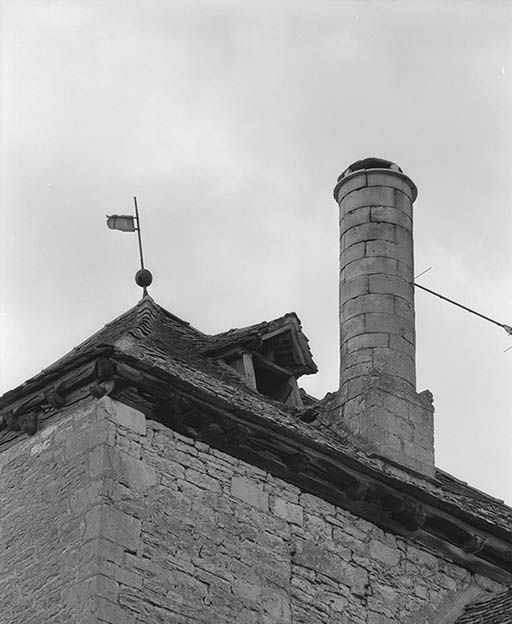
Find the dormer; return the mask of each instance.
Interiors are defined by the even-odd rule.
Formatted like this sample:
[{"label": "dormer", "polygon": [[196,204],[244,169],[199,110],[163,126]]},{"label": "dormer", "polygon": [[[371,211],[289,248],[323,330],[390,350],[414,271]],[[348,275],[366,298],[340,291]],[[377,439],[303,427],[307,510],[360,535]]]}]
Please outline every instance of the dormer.
[{"label": "dormer", "polygon": [[254,390],[272,399],[293,407],[303,407],[303,400],[296,380],[303,375],[317,373],[317,368],[311,354],[307,338],[302,331],[300,320],[295,313],[288,313],[280,318],[248,327],[230,330],[211,338],[212,345],[206,354],[224,362],[237,372],[246,384]]}]

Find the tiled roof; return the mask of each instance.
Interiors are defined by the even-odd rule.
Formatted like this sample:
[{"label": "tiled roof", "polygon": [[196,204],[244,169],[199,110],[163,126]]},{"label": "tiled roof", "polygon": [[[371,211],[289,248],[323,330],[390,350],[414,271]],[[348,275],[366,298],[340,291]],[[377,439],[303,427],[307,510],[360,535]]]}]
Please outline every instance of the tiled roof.
[{"label": "tiled roof", "polygon": [[[174,315],[155,303],[147,294],[138,304],[106,325],[71,351],[19,387],[4,394],[0,399],[0,410],[25,388],[40,379],[64,367],[78,357],[100,346],[110,346],[124,352],[140,356],[144,353],[154,356],[160,366],[166,360],[188,365],[195,369],[206,371],[229,383],[240,382],[240,377],[228,368],[218,363],[214,356],[230,348],[238,347],[252,343],[256,345],[270,332],[287,325],[292,325],[298,334],[308,361],[301,372],[311,373],[317,370],[310,353],[306,336],[302,333],[299,318],[294,314],[287,314],[272,321],[259,323],[245,328],[234,329],[215,335],[207,335],[194,328],[187,322]],[[243,383],[243,389],[248,390]]]},{"label": "tiled roof", "polygon": [[497,527],[501,526],[507,528],[508,533],[512,531],[512,508],[504,504],[502,500],[493,497],[479,490],[441,470],[436,470],[436,480],[439,484],[439,491],[446,502],[450,502],[464,512],[477,516],[488,523]]},{"label": "tiled roof", "polygon": [[[211,336],[201,332],[155,303],[147,294],[138,304],[112,321],[61,358],[21,385],[0,397],[0,411],[14,402],[18,397],[30,391],[30,387],[61,370],[78,358],[100,347],[110,347],[117,351],[140,359],[193,384],[203,385],[213,393],[244,397],[241,401],[248,404],[248,408],[265,412],[275,410],[277,403],[248,388],[234,370],[218,361],[213,355],[230,347],[237,347],[248,342],[251,338],[258,340],[277,326],[281,326],[290,315],[241,329],[233,329],[223,333]],[[300,320],[293,314],[295,326],[300,329]],[[303,343],[307,345],[307,339],[301,331]],[[233,384],[239,391],[233,395]],[[311,358],[312,368],[317,369]]]},{"label": "tiled roof", "polygon": [[[291,314],[276,320],[211,336],[206,335],[156,304],[151,297],[146,296],[134,307],[107,325],[59,360],[25,383],[0,397],[0,414],[23,402],[29,393],[40,389],[47,378],[56,379],[62,370],[73,366],[75,360],[103,347],[109,347],[116,353],[126,356],[164,374],[196,392],[222,403],[233,412],[254,416],[270,430],[278,430],[299,436],[311,445],[333,455],[343,455],[347,461],[355,462],[376,474],[380,473],[389,482],[396,485],[396,478],[383,461],[369,454],[349,437],[342,438],[327,428],[300,418],[298,412],[249,388],[235,371],[210,354],[245,341],[249,337],[257,339],[291,319]],[[512,509],[500,501],[477,490],[441,471],[437,471],[435,480],[403,472],[400,489],[406,493],[411,489],[422,491],[426,499],[436,503],[441,502],[460,517],[507,538],[512,534]],[[0,442],[13,439],[18,434],[2,427],[0,416]],[[322,410],[327,401],[327,397],[315,406],[308,405],[308,410]],[[299,319],[290,321],[300,328]]]},{"label": "tiled roof", "polygon": [[504,592],[472,603],[465,608],[465,612],[457,619],[455,624],[512,624],[512,588]]}]

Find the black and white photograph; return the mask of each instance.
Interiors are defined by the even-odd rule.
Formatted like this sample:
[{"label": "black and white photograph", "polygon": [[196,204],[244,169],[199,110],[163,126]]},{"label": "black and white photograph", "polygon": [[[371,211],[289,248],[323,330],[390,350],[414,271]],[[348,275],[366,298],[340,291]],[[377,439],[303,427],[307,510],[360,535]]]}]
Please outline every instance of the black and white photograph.
[{"label": "black and white photograph", "polygon": [[512,617],[512,2],[505,0],[0,0],[0,624],[508,624]]}]

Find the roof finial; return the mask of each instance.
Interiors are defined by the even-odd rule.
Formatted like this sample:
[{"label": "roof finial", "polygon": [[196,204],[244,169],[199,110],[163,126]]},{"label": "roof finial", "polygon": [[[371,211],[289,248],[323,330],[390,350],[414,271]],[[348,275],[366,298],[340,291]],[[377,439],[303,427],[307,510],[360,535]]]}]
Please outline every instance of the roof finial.
[{"label": "roof finial", "polygon": [[139,249],[140,257],[141,269],[136,273],[135,278],[136,283],[143,288],[143,296],[147,296],[147,288],[151,285],[153,278],[151,272],[144,267],[141,233],[139,213],[138,212],[137,198],[134,196],[135,213],[135,217],[137,222],[137,226],[136,228],[138,236]]},{"label": "roof finial", "polygon": [[117,215],[107,216],[107,226],[111,229],[116,229],[122,231],[130,232],[137,231],[139,248],[140,260],[141,267],[137,272],[135,276],[135,282],[143,288],[143,296],[147,296],[147,288],[152,282],[153,278],[151,272],[144,267],[140,221],[137,203],[137,199],[134,195],[135,216],[129,215]]}]

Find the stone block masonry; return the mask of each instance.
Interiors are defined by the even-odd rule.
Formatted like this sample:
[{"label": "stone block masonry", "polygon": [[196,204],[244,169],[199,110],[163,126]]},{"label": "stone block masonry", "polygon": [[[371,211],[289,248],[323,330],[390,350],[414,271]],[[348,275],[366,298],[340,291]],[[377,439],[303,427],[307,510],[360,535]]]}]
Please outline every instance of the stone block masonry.
[{"label": "stone block masonry", "polygon": [[[100,521],[100,514],[94,512],[102,502],[103,482],[90,463],[90,458],[102,445],[115,443],[115,425],[106,419],[104,410],[94,403],[79,407],[75,406],[45,422],[44,428],[33,437],[23,440],[0,454],[0,623],[5,624],[26,624],[84,622],[89,603],[99,591],[107,591],[97,575],[98,537],[89,534]],[[105,541],[106,549],[110,549],[110,542]]]},{"label": "stone block masonry", "polygon": [[148,420],[139,412],[105,397],[94,405],[70,413],[53,425],[0,455],[2,515],[0,553],[1,624],[72,622],[83,624],[229,623],[266,624],[370,624],[395,621],[405,624],[435,622],[468,592],[473,596],[501,586],[429,552],[406,539],[393,536],[364,521],[257,468]]},{"label": "stone block masonry", "polygon": [[340,387],[336,409],[337,415],[331,419],[339,433],[349,431],[379,454],[395,463],[429,476],[434,475],[433,411],[431,395],[417,396],[416,388],[415,337],[413,227],[413,203],[416,197],[416,186],[392,162],[375,159],[368,159],[350,166],[341,176],[335,189],[335,199],[339,205],[340,223]]},{"label": "stone block masonry", "polygon": [[[404,192],[405,181],[394,170],[374,177],[380,185],[345,191],[343,183],[338,191],[340,214],[340,311],[341,357],[340,382],[341,390],[354,373],[350,369],[354,364],[353,354],[359,350],[357,346],[348,347],[347,342],[356,336],[377,333],[386,334],[388,338],[385,347],[378,347],[381,351],[385,348],[387,353],[368,358],[368,373],[376,372],[400,378],[415,389],[415,365],[414,352],[415,338],[413,276],[412,205],[411,192]],[[352,176],[365,177],[365,184],[370,184],[371,174],[355,172]],[[401,339],[400,344],[395,341],[396,337]]]}]

